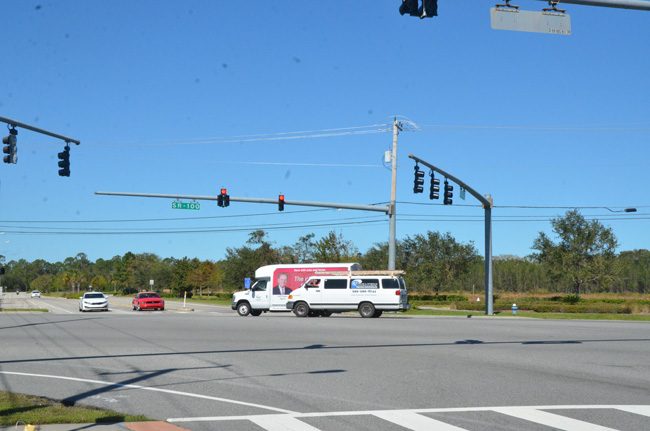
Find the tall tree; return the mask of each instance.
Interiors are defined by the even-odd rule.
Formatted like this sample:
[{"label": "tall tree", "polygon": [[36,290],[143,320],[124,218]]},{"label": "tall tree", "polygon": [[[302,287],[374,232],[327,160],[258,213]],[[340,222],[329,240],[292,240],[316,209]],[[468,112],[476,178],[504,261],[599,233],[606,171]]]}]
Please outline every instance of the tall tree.
[{"label": "tall tree", "polygon": [[597,220],[588,221],[578,210],[569,210],[564,216],[553,219],[551,223],[554,233],[559,241],[555,242],[545,233],[540,232],[532,247],[537,252],[533,255],[538,262],[543,264],[555,280],[566,278],[570,281],[577,296],[586,288],[591,287],[609,286],[616,279],[615,253],[618,243],[612,229],[606,227]]},{"label": "tall tree", "polygon": [[336,263],[350,261],[355,261],[359,259],[359,252],[352,242],[344,239],[341,233],[337,235],[334,231],[330,231],[329,233],[314,243],[313,249],[314,247],[313,257],[315,261],[322,263]]}]

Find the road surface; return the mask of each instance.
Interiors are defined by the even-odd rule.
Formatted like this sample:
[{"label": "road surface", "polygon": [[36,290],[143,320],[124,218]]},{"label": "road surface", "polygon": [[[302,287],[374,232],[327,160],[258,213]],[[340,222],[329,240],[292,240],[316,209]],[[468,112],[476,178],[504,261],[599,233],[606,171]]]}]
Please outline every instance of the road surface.
[{"label": "road surface", "polygon": [[226,307],[203,306],[190,313],[180,313],[174,306],[163,312],[131,312],[128,301],[111,298],[112,312],[78,313],[76,301],[50,298],[32,299],[20,297],[12,300],[50,309],[50,313],[0,313],[0,388],[163,419],[169,419],[190,430],[435,430],[550,430],[643,430],[650,429],[650,324],[645,322],[559,321],[524,319],[434,317],[385,317],[370,320],[352,316],[301,319],[288,314],[241,318]]}]

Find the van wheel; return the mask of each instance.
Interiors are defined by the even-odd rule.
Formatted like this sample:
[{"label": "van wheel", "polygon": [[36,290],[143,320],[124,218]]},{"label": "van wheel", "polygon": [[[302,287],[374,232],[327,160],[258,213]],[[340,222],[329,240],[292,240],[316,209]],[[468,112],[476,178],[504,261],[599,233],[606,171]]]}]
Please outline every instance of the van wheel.
[{"label": "van wheel", "polygon": [[260,316],[262,314],[262,310],[251,310],[250,313],[253,316]]},{"label": "van wheel", "polygon": [[310,309],[306,302],[300,302],[295,305],[293,310],[294,314],[298,317],[305,317],[309,315],[310,311]]},{"label": "van wheel", "polygon": [[237,305],[237,311],[240,316],[244,317],[249,315],[251,311],[249,303],[245,301],[241,302]]},{"label": "van wheel", "polygon": [[365,318],[369,318],[374,317],[376,310],[373,304],[369,302],[364,302],[359,305],[359,309],[358,310],[361,317]]},{"label": "van wheel", "polygon": [[321,316],[324,317],[329,317],[333,314],[331,313],[333,312],[325,310],[321,312]]},{"label": "van wheel", "polygon": [[383,313],[383,311],[381,310],[376,310],[372,317],[375,318],[376,318],[380,317]]}]

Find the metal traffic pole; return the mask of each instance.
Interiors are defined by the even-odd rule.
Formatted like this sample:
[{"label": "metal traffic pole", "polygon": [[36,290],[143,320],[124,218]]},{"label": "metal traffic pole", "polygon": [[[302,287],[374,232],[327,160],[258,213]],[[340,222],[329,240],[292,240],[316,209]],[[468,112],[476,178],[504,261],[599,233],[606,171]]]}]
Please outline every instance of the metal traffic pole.
[{"label": "metal traffic pole", "polygon": [[485,293],[486,315],[493,315],[493,280],[492,235],[492,221],[491,212],[493,205],[493,198],[489,195],[483,196],[474,189],[461,180],[445,171],[411,154],[408,157],[453,181],[481,202],[485,212],[485,269],[484,273]]},{"label": "metal traffic pole", "polygon": [[[612,8],[632,9],[639,10],[646,10],[650,11],[650,1],[644,0],[559,0],[557,4],[572,4],[588,6],[596,6]],[[548,3],[553,3],[548,0],[539,0]]]}]

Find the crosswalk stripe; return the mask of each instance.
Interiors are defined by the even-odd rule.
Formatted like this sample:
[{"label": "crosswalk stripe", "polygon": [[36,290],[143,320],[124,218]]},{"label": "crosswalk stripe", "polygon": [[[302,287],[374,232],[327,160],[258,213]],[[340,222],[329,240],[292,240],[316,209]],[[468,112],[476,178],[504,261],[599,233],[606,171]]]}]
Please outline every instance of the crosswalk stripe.
[{"label": "crosswalk stripe", "polygon": [[467,431],[464,429],[424,416],[410,411],[395,411],[393,412],[378,412],[372,414],[375,416],[398,425],[404,428],[415,431],[429,431],[433,430],[440,431]]},{"label": "crosswalk stripe", "polygon": [[616,409],[619,410],[627,412],[636,414],[650,417],[650,406],[617,406]]},{"label": "crosswalk stripe", "polygon": [[249,420],[268,431],[319,431],[318,429],[304,422],[299,420],[292,416],[286,415],[262,415],[258,416],[250,417]]},{"label": "crosswalk stripe", "polygon": [[571,418],[530,408],[520,408],[515,407],[511,408],[495,408],[493,411],[510,416],[558,429],[568,431],[617,431],[614,429],[601,426]]}]

